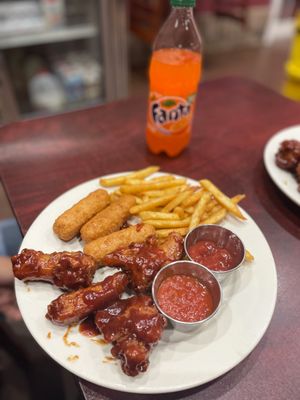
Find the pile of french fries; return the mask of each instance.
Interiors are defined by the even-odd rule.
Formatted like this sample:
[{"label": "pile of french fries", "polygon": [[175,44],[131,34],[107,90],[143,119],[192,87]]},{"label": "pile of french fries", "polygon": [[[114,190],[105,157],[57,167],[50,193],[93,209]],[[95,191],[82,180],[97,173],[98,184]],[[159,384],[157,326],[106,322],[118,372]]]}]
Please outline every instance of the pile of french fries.
[{"label": "pile of french fries", "polygon": [[[199,186],[193,186],[188,183],[187,179],[183,178],[179,178],[172,175],[163,175],[156,177],[150,177],[160,170],[158,166],[151,166],[128,174],[110,178],[104,178],[100,179],[100,184],[104,187],[110,188],[117,187],[110,195],[112,200],[116,199],[123,194],[130,194],[135,196],[137,204],[130,209],[131,214],[139,217],[142,221],[155,227],[157,236],[162,238],[167,237],[169,233],[174,231],[184,236],[192,229],[200,224],[215,224],[221,222],[228,213],[241,220],[246,219],[237,205],[242,200],[245,198],[245,194],[239,194],[231,198],[227,196],[209,180],[205,179],[199,181]],[[246,259],[251,260],[251,255],[248,251]]]}]

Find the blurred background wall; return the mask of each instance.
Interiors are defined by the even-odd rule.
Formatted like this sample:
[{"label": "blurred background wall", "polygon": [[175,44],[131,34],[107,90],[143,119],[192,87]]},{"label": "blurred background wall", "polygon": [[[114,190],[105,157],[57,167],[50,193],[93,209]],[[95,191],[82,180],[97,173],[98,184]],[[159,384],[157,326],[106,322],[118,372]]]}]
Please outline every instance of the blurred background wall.
[{"label": "blurred background wall", "polygon": [[[159,29],[169,12],[169,0],[88,0],[84,2],[77,0],[8,0],[0,2],[0,76],[1,84],[0,121],[7,122],[40,114],[58,112],[96,104],[147,91],[147,68],[152,43]],[[293,22],[297,4],[296,0],[198,0],[195,14],[204,42],[204,80],[210,79],[225,75],[243,75],[260,81],[276,90],[280,90],[284,77],[284,63],[287,58],[293,33]]]}]

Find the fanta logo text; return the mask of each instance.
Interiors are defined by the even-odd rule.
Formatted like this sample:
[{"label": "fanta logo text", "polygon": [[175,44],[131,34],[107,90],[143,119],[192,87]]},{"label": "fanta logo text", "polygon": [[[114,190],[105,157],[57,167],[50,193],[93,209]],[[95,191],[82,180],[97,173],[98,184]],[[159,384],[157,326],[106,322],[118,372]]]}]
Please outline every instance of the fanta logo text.
[{"label": "fanta logo text", "polygon": [[151,111],[152,109],[152,115],[153,121],[157,124],[162,125],[168,122],[177,121],[181,119],[182,117],[186,116],[190,113],[191,109],[191,105],[187,103],[184,104],[180,103],[175,106],[177,107],[173,107],[169,109],[163,108],[161,107],[162,103],[156,101],[152,103]]}]

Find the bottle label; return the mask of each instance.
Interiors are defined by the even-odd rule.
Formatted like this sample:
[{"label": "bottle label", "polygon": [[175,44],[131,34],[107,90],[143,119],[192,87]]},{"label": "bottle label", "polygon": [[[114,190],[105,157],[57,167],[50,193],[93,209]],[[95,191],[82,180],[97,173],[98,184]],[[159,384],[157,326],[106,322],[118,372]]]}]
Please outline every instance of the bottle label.
[{"label": "bottle label", "polygon": [[174,96],[162,96],[156,93],[151,92],[150,95],[149,116],[150,128],[153,130],[157,130],[163,134],[166,135],[178,134],[187,128],[191,122],[196,94],[192,94],[186,98]]}]

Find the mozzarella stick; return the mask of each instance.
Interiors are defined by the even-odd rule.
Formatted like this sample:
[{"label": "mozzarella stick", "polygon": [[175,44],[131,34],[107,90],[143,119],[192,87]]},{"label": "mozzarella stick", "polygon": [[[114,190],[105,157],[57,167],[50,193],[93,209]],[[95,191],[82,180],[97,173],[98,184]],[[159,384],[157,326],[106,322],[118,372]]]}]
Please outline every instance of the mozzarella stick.
[{"label": "mozzarella stick", "polygon": [[67,210],[56,219],[53,226],[53,230],[61,240],[68,241],[72,239],[77,235],[78,235],[82,226],[97,213],[103,209],[109,204],[110,200],[109,195],[106,190],[98,189],[87,196],[75,204],[69,209]]},{"label": "mozzarella stick", "polygon": [[118,231],[130,215],[129,209],[136,204],[136,200],[134,196],[130,195],[122,195],[116,200],[103,210],[98,213],[82,227],[80,231],[81,237],[85,242],[89,242],[103,236],[105,236],[113,232]]},{"label": "mozzarella stick", "polygon": [[146,224],[138,224],[107,235],[108,236],[101,237],[86,244],[84,248],[84,253],[92,256],[98,263],[102,264],[102,261],[105,256],[121,248],[127,247],[132,243],[140,243],[146,240],[148,236],[155,235],[155,228],[150,225]]}]

